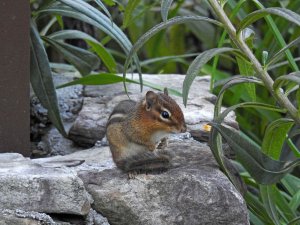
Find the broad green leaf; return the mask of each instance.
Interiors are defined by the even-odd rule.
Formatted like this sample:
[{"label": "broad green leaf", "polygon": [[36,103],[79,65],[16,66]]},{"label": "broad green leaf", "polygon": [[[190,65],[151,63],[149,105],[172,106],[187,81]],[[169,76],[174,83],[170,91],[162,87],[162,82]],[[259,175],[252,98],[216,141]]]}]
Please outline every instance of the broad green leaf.
[{"label": "broad green leaf", "polygon": [[162,0],[161,3],[161,15],[164,22],[166,22],[168,18],[168,12],[170,8],[173,1],[174,0]]},{"label": "broad green leaf", "polygon": [[117,70],[117,66],[116,62],[112,56],[105,48],[101,43],[96,43],[89,41],[86,42],[92,47],[92,48],[96,53],[102,60],[105,65],[108,69],[110,73],[115,73]]},{"label": "broad green leaf", "polygon": [[[215,20],[206,17],[198,16],[179,16],[171,19],[165,22],[163,22],[155,26],[148,31],[141,37],[138,40],[132,47],[126,59],[124,66],[124,70],[123,75],[125,81],[126,75],[126,73],[129,66],[134,55],[136,55],[137,51],[152,37],[160,31],[166,28],[176,24],[182,24],[187,22],[204,21],[215,24],[216,25],[221,26],[223,25],[219,22]],[[126,91],[126,86],[124,86],[124,87]]]},{"label": "broad green leaf", "polygon": [[282,76],[276,79],[273,85],[273,87],[275,91],[275,92],[279,90],[279,88],[280,88],[284,85],[289,84],[291,82],[297,83],[299,86],[300,82],[300,72],[298,71],[299,72],[294,72],[287,75]]},{"label": "broad green leaf", "polygon": [[[236,59],[238,64],[239,70],[241,75],[246,76],[253,76],[254,74],[254,70],[252,64],[249,62],[239,58],[238,56]],[[252,101],[256,101],[256,89],[254,84],[250,83],[245,83],[246,90],[252,100]]]},{"label": "broad green leaf", "polygon": [[275,194],[275,188],[277,188],[273,185],[260,185],[260,192],[265,208],[268,213],[274,224],[275,225],[279,225],[281,224],[279,220],[278,212],[277,212],[274,198]]},{"label": "broad green leaf", "polygon": [[236,154],[238,159],[249,173],[258,183],[263,184],[272,184],[278,181],[295,167],[300,165],[300,158],[292,162],[280,161],[274,160],[263,153],[259,147],[247,138],[240,132],[231,127],[230,127],[216,123],[211,123],[213,130],[216,129],[222,136],[226,141],[230,147],[234,150]]},{"label": "broad green leaf", "polygon": [[58,107],[57,98],[52,78],[52,76],[46,52],[43,45],[42,41],[32,21],[30,23],[30,78],[32,87],[36,95],[39,99],[41,103],[48,111],[48,115],[50,120],[63,136],[67,136],[61,119]]},{"label": "broad green leaf", "polygon": [[57,51],[62,54],[63,57],[70,63],[84,76],[90,73],[91,71],[99,66],[99,60],[97,56],[96,56],[92,53],[86,50],[67,44],[62,42],[56,41],[46,37],[43,37],[43,40],[47,42],[49,44]]},{"label": "broad green leaf", "polygon": [[267,66],[271,65],[278,61],[278,60],[282,55],[283,53],[284,55],[285,51],[294,46],[299,44],[300,42],[300,37],[298,38],[297,38],[288,44],[284,47],[271,58],[270,59],[268,63],[267,62]]},{"label": "broad green leaf", "polygon": [[289,21],[294,23],[299,26],[300,26],[300,15],[288,9],[282,8],[273,7],[271,8],[267,8],[258,10],[251,13],[246,16],[241,22],[237,30],[237,33],[241,32],[241,30],[242,30],[250,25],[256,21],[270,14],[279,16]]},{"label": "broad green leaf", "polygon": [[277,160],[280,158],[282,148],[286,138],[286,136],[289,131],[293,125],[294,123],[292,119],[285,118],[281,118],[277,120],[268,125],[267,130],[266,128],[265,134],[262,145],[262,151],[267,155]]},{"label": "broad green leaf", "polygon": [[129,24],[133,14],[133,12],[140,2],[140,0],[129,0],[127,5],[126,6],[124,14],[123,25],[124,28],[126,28]]},{"label": "broad green leaf", "polygon": [[183,102],[185,106],[187,103],[188,96],[189,90],[196,76],[199,75],[200,70],[204,64],[205,64],[210,60],[216,55],[227,52],[231,52],[236,51],[236,49],[224,47],[225,48],[218,48],[207,50],[202,53],[196,57],[189,67],[185,78],[183,84],[183,89],[182,87],[183,93]]},{"label": "broad green leaf", "polygon": [[[122,76],[120,76],[110,73],[102,73],[98,74],[92,74],[75,80],[61,85],[55,88],[61,88],[79,84],[84,85],[104,85],[122,82],[124,81]],[[144,85],[151,88],[161,91],[163,91],[165,87],[145,81],[144,80]],[[179,96],[181,97],[182,95],[181,93],[174,89],[168,88],[168,90],[169,94]],[[140,84],[138,80],[135,80],[126,78],[126,82],[136,84]]]}]

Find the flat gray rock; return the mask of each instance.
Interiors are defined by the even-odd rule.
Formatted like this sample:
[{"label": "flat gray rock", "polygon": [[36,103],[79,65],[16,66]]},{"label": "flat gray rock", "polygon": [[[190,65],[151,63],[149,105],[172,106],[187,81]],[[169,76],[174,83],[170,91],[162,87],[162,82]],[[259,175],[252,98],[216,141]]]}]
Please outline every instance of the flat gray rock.
[{"label": "flat gray rock", "polygon": [[[242,197],[219,169],[207,145],[190,139],[178,139],[174,138],[170,140],[166,151],[172,151],[175,155],[172,161],[172,168],[169,170],[160,174],[140,174],[134,179],[128,179],[127,174],[125,174],[114,167],[100,170],[86,170],[83,163],[77,170],[79,175],[85,184],[87,190],[91,195],[94,201],[92,205],[93,209],[105,216],[111,225],[141,225],[157,225],[182,224],[195,225],[199,224],[224,225],[234,225],[249,224],[247,208]],[[93,163],[88,160],[87,163]]]},{"label": "flat gray rock", "polygon": [[[80,146],[87,147],[91,147],[95,144],[97,140],[101,140],[105,135],[107,119],[113,109],[119,102],[128,98],[124,91],[123,84],[118,82],[118,84],[93,86],[86,86],[83,95],[85,96],[82,109],[70,130],[69,134],[71,139]],[[195,137],[201,138],[205,132],[204,125],[213,120],[214,101],[216,100],[216,96],[215,96],[209,92],[209,76],[205,76],[203,77],[197,77],[191,86],[187,104],[187,108],[183,106],[182,97],[172,96],[183,110],[188,130]],[[184,75],[145,75],[143,75],[144,82],[145,81],[165,87],[172,88],[181,91],[184,78]],[[140,100],[150,88],[144,86],[144,91],[140,93],[140,86],[136,84],[127,84],[129,95],[132,100]],[[230,126],[238,127],[237,122],[236,124],[234,113],[230,113],[225,120],[225,123],[232,125]],[[138,79],[138,77],[135,73],[131,78]]]},{"label": "flat gray rock", "polygon": [[53,221],[50,216],[47,215],[43,213],[33,212],[28,212],[21,210],[6,210],[8,209],[0,211],[0,225],[50,225],[59,225]]},{"label": "flat gray rock", "polygon": [[44,164],[42,165],[20,155],[6,153],[8,154],[1,154],[0,161],[0,209],[21,209],[27,211],[32,211],[48,213],[61,213],[83,215],[89,214],[90,204],[82,180],[78,178],[77,173],[66,167],[57,167],[50,164]]},{"label": "flat gray rock", "polygon": [[[85,221],[89,224],[134,225],[158,225],[181,224],[196,225],[200,224],[223,225],[241,225],[249,224],[247,207],[242,197],[223,173],[219,169],[207,145],[191,139],[189,133],[171,136],[168,146],[164,149],[173,155],[171,168],[163,173],[155,174],[138,174],[135,179],[128,179],[127,175],[115,167],[108,146],[95,147],[63,156],[57,156],[30,160],[18,154],[0,154],[0,209],[20,209],[28,211],[36,211],[46,213],[88,215]],[[94,211],[91,212],[90,205]]]}]

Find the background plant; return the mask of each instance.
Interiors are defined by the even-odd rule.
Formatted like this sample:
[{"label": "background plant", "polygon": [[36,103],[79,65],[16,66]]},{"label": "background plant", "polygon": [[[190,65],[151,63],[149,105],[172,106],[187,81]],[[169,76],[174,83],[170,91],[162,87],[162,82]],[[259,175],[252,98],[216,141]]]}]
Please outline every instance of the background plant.
[{"label": "background plant", "polygon": [[[233,162],[239,169],[243,179],[249,188],[245,196],[252,224],[299,224],[300,187],[299,173],[291,171],[300,164],[299,144],[299,110],[300,100],[298,63],[299,59],[300,1],[266,1],[260,2],[256,0],[200,1],[129,1],[128,3],[119,1],[104,1],[60,0],[58,1],[49,1],[37,8],[33,15],[36,22],[46,15],[56,21],[41,30],[58,25],[54,34],[40,32],[44,45],[59,49],[66,41],[75,37],[84,40],[87,44],[86,49],[98,56],[94,65],[89,65],[89,69],[84,70],[74,63],[81,60],[73,60],[74,67],[84,76],[94,69],[100,70],[100,74],[89,75],[64,86],[78,83],[91,84],[103,84],[123,81],[113,73],[126,71],[129,67],[134,70],[152,73],[187,73],[182,90],[183,99],[186,104],[189,88],[196,76],[203,74],[212,74],[211,88],[218,96],[210,142],[211,149],[221,167],[236,186],[236,178],[228,171],[228,161],[223,157],[221,135],[236,153],[237,161]],[[63,31],[65,21],[61,16],[74,18],[96,28],[97,32],[93,36],[77,31]],[[232,128],[222,124],[224,117],[234,109],[242,131],[237,131]],[[33,40],[43,46],[36,30],[32,25]],[[71,68],[61,64],[49,64],[50,68]],[[229,109],[220,113],[221,103],[227,105]],[[50,86],[50,96],[55,94],[53,86]],[[53,104],[47,105],[55,108],[55,101],[47,99]],[[142,83],[125,78],[127,82]],[[73,61],[65,56],[66,60],[70,63]],[[59,114],[54,110],[58,122]],[[77,55],[71,51],[68,56]],[[39,49],[34,44],[32,50]],[[49,95],[45,90],[41,95]],[[100,58],[101,66],[96,63]],[[155,88],[162,88],[147,83]],[[179,89],[175,94],[180,95]],[[45,80],[45,85],[49,82]]]}]

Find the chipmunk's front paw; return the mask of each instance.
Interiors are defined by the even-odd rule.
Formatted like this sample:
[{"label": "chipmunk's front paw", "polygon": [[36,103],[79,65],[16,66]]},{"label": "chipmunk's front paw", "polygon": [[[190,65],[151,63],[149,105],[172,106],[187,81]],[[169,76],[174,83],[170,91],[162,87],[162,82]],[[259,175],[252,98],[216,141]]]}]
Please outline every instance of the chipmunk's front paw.
[{"label": "chipmunk's front paw", "polygon": [[128,177],[128,179],[135,179],[138,174],[138,172],[136,171],[131,171],[127,173]]},{"label": "chipmunk's front paw", "polygon": [[166,137],[162,139],[161,140],[158,144],[157,143],[156,149],[163,149],[167,147],[168,143],[168,139]]}]

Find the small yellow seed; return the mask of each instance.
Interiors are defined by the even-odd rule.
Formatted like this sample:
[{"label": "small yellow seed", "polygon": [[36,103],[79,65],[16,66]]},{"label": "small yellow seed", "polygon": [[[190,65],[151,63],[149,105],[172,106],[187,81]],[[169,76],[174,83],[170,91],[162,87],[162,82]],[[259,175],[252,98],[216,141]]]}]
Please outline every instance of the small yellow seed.
[{"label": "small yellow seed", "polygon": [[204,130],[208,132],[212,131],[211,130],[211,126],[207,124],[206,123],[203,127]]}]

